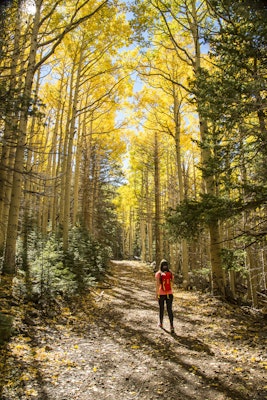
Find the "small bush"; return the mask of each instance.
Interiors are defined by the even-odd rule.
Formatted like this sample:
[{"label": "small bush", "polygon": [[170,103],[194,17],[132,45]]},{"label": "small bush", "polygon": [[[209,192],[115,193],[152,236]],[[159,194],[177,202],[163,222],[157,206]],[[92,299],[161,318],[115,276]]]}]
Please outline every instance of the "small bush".
[{"label": "small bush", "polygon": [[[58,295],[68,297],[81,292],[93,286],[99,280],[104,273],[108,265],[108,261],[111,257],[110,250],[91,238],[87,231],[81,228],[73,228],[69,236],[69,248],[67,253],[63,252],[62,240],[54,235],[44,238],[40,237],[36,232],[30,232],[27,242],[27,251],[23,246],[24,241],[20,243],[18,254],[19,274],[17,276],[17,285],[21,296],[37,300],[53,298]],[[27,255],[27,263],[19,261],[25,258],[25,252]]]}]

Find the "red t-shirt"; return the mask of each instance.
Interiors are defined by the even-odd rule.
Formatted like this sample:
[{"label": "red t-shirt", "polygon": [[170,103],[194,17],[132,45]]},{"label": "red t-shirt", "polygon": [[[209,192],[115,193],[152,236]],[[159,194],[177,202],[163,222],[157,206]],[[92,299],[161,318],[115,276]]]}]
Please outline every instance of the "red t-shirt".
[{"label": "red t-shirt", "polygon": [[[166,291],[163,290],[162,283],[160,281],[160,277],[161,273],[159,270],[157,273],[156,271],[155,278],[157,281],[158,279],[160,284],[157,295],[162,295],[173,294],[172,287],[170,290]],[[172,276],[171,282],[172,281],[173,281],[174,276],[173,275],[171,272]]]}]

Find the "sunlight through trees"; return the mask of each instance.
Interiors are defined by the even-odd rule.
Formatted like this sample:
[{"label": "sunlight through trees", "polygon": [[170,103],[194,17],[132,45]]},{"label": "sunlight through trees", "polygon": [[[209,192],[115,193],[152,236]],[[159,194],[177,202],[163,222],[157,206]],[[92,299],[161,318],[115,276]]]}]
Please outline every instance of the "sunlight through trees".
[{"label": "sunlight through trees", "polygon": [[[44,271],[33,262],[32,254],[40,256],[40,243],[45,251],[47,264],[54,272],[46,278],[54,288],[56,280],[76,281],[71,291],[85,287],[84,283],[95,279],[112,258],[139,258],[147,264],[167,257],[176,273],[180,287],[206,290],[233,301],[246,301],[255,308],[266,307],[267,280],[266,255],[266,157],[267,153],[266,100],[266,57],[267,35],[265,7],[256,2],[206,0],[201,3],[195,0],[75,1],[30,0],[7,2],[1,7],[0,60],[1,131],[0,164],[0,205],[1,225],[0,238],[2,285],[12,290],[12,278],[19,276],[28,296],[32,290],[30,283],[34,276],[40,291]],[[47,254],[49,247],[52,255],[58,252],[57,268]]]}]

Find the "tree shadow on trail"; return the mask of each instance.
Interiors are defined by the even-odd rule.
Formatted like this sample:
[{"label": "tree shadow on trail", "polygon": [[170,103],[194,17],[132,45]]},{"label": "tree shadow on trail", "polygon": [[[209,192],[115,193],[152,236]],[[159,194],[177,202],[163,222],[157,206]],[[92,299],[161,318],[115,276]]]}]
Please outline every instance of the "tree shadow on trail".
[{"label": "tree shadow on trail", "polygon": [[166,333],[170,335],[176,340],[178,345],[197,352],[204,352],[208,355],[214,356],[214,352],[211,350],[209,346],[204,343],[200,340],[194,337],[177,335],[176,332],[172,333],[164,329]]},{"label": "tree shadow on trail", "polygon": [[[223,378],[217,377],[211,378],[202,371],[198,369],[193,369],[191,361],[186,362],[186,357],[183,350],[181,353],[178,349],[185,346],[189,351],[188,358],[193,358],[195,352],[204,353],[212,356],[212,352],[209,347],[196,338],[192,338],[175,334],[170,335],[172,342],[167,338],[168,331],[163,332],[164,338],[160,340],[161,332],[155,334],[147,333],[144,324],[133,327],[123,322],[124,314],[119,312],[119,310],[109,310],[108,321],[99,316],[98,323],[99,327],[107,334],[112,336],[114,341],[120,343],[124,342],[132,344],[136,340],[144,354],[148,353],[156,360],[156,364],[166,363],[167,368],[164,367],[160,372],[162,379],[174,385],[177,395],[181,395],[183,399],[187,400],[196,398],[188,395],[183,391],[179,394],[179,382],[184,381],[186,374],[188,381],[188,385],[192,384],[190,377],[192,373],[197,377],[201,378],[202,386],[213,386],[218,393],[223,393],[228,396],[227,398],[235,400],[244,400],[243,394],[225,384]],[[245,385],[245,381],[239,380],[239,385]],[[113,329],[109,328],[111,323],[113,323]]]},{"label": "tree shadow on trail", "polygon": [[[113,277],[117,283],[111,290],[109,302],[97,311],[97,324],[106,334],[112,337],[115,342],[123,344],[132,343],[137,343],[144,358],[148,354],[158,364],[168,364],[167,372],[160,372],[166,375],[167,381],[171,380],[183,399],[196,399],[211,398],[209,390],[212,391],[212,398],[216,398],[216,393],[226,399],[238,400],[249,399],[257,400],[261,398],[260,393],[249,396],[252,392],[245,375],[234,373],[233,361],[225,359],[218,360],[209,346],[198,337],[194,336],[195,324],[201,325],[201,321],[196,314],[189,318],[187,313],[179,312],[179,316],[176,322],[179,329],[172,336],[168,330],[159,330],[156,325],[158,306],[155,300],[154,273],[147,268],[140,272],[136,269],[123,268],[121,263],[116,272],[116,265]],[[192,377],[196,386],[201,384],[202,392],[195,397],[179,388],[179,382],[188,380],[188,385],[192,384]],[[182,325],[179,326],[179,321],[184,321],[187,326],[181,335]],[[227,364],[226,368],[220,372],[220,362]],[[206,361],[210,366],[205,367]],[[195,360],[198,367],[193,364]]]},{"label": "tree shadow on trail", "polygon": [[[151,313],[156,313],[157,308],[156,306],[151,309],[151,302],[147,301],[140,301],[137,308],[135,295],[124,298],[124,304],[122,307],[121,303],[109,305],[101,307],[96,311],[96,324],[104,336],[112,337],[113,341],[130,351],[136,351],[141,363],[149,357],[155,362],[159,369],[156,374],[160,374],[162,380],[167,382],[175,391],[172,398],[170,392],[168,398],[178,400],[180,398],[186,400],[201,399],[201,394],[194,398],[181,387],[181,382],[187,382],[187,385],[192,386],[201,385],[195,381],[200,380],[202,388],[209,387],[213,387],[213,392],[220,393],[224,393],[228,399],[237,400],[243,400],[244,398],[240,391],[236,390],[225,383],[223,376],[211,377],[207,374],[198,368],[194,368],[192,360],[202,358],[204,363],[205,358],[213,356],[213,354],[209,347],[199,339],[185,335],[182,336],[175,333],[171,335],[167,330],[161,330],[149,322],[149,318],[139,322],[133,319],[126,321],[125,310],[129,313],[134,313],[136,309],[142,307],[142,310],[150,310]],[[243,386],[247,383],[241,379],[236,378],[238,384]],[[134,344],[138,344],[138,349],[131,350]],[[115,289],[114,298],[118,296],[117,290]],[[203,396],[205,396],[205,389],[203,389]],[[145,385],[149,385],[148,381]]]},{"label": "tree shadow on trail", "polygon": [[[93,397],[102,400],[112,400],[119,398],[127,400],[205,400],[259,400],[265,398],[266,394],[262,391],[254,392],[245,374],[235,372],[238,363],[213,348],[216,354],[212,352],[211,347],[220,336],[226,338],[223,326],[214,331],[211,343],[209,333],[214,327],[216,318],[209,318],[210,310],[214,311],[216,307],[204,310],[208,302],[203,301],[203,316],[191,297],[180,296],[180,302],[174,300],[174,307],[176,332],[172,334],[166,329],[160,329],[157,325],[158,314],[153,273],[147,268],[133,268],[121,264],[114,267],[111,275],[86,297],[79,297],[70,307],[71,313],[59,315],[57,321],[50,321],[51,329],[48,321],[41,327],[31,323],[25,335],[32,340],[27,342],[30,358],[26,358],[26,362],[18,356],[15,361],[21,374],[33,367],[37,374],[32,379],[38,391],[38,400],[67,399],[88,400]],[[36,348],[45,350],[42,354],[51,355],[51,360],[59,360],[61,364],[53,362],[46,364],[46,360],[35,358]],[[57,387],[47,381],[57,373],[60,377]],[[235,320],[235,313],[223,317]],[[251,321],[243,325],[248,327]],[[227,344],[227,339],[220,343]]]}]

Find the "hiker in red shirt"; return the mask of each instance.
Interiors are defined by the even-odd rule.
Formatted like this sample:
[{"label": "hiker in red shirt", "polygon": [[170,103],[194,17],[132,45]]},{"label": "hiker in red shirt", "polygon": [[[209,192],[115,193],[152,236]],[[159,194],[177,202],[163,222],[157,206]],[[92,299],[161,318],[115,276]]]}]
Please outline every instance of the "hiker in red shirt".
[{"label": "hiker in red shirt", "polygon": [[156,285],[156,297],[159,304],[159,327],[163,329],[164,305],[166,301],[167,311],[170,323],[171,333],[174,333],[173,320],[173,313],[172,309],[173,297],[172,285],[174,278],[173,273],[169,270],[169,266],[167,260],[162,260],[160,263],[159,270],[155,273]]}]

